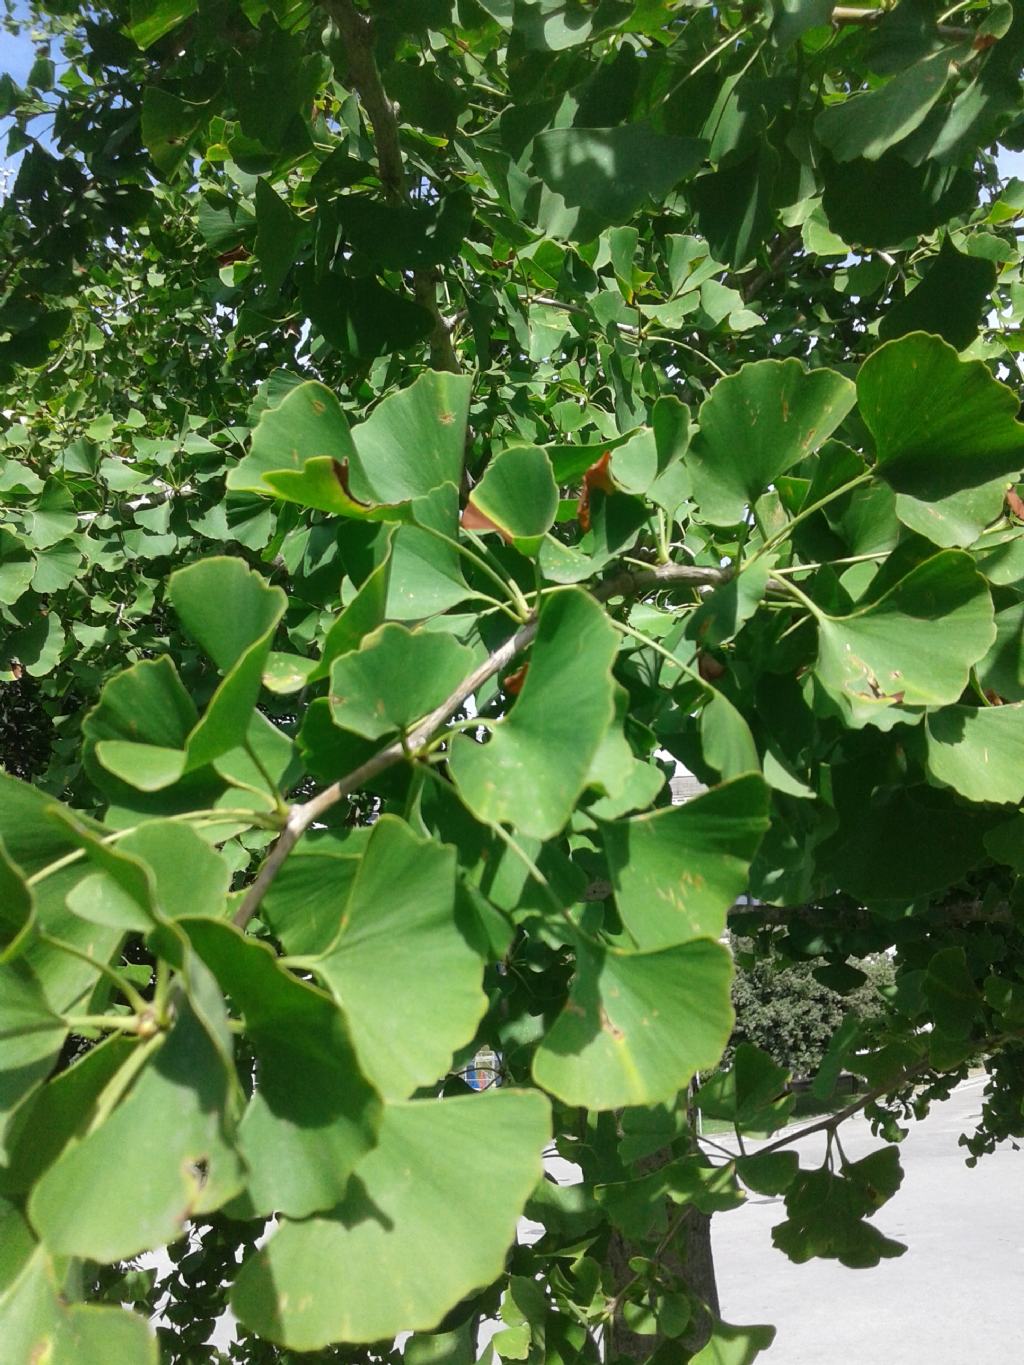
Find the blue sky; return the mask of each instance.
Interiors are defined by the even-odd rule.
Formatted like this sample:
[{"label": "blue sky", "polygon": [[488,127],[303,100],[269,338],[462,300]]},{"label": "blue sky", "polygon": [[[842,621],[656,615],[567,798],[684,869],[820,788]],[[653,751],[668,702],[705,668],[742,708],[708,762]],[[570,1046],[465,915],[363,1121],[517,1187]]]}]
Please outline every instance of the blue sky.
[{"label": "blue sky", "polygon": [[[23,30],[19,36],[15,37],[4,31],[0,31],[0,72],[7,72],[19,84],[23,84],[35,58],[35,46],[27,30]],[[6,131],[0,123],[0,167],[0,172],[17,164],[18,157],[8,158],[6,151]],[[23,6],[15,4],[15,12],[24,12]]]},{"label": "blue sky", "polygon": [[[23,31],[17,38],[5,32],[0,32],[0,71],[6,71],[20,84],[24,82],[35,56],[34,46],[27,31]],[[25,14],[25,7],[17,3],[14,8],[16,14]]]}]

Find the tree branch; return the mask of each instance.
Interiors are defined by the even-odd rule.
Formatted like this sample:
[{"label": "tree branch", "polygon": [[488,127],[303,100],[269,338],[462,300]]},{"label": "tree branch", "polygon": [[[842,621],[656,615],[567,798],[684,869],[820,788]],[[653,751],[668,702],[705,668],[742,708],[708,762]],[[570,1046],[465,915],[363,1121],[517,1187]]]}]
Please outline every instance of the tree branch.
[{"label": "tree branch", "polygon": [[863,1109],[875,1100],[893,1092],[900,1086],[913,1079],[929,1067],[928,1061],[923,1059],[905,1071],[898,1079],[875,1087],[835,1113],[790,1133],[757,1150],[759,1156],[778,1150],[817,1132],[834,1130],[845,1120]]},{"label": "tree branch", "polygon": [[[330,7],[345,45],[349,77],[363,105],[372,127],[381,182],[388,201],[395,206],[406,204],[408,193],[397,114],[385,91],[375,59],[372,21],[358,12],[352,0],[332,0]],[[436,277],[433,268],[419,268],[413,272],[413,292],[418,302],[431,315],[432,325],[429,341],[432,368],[459,373],[461,368],[452,343],[449,329],[442,316],[437,302]]]},{"label": "tree branch", "polygon": [[[891,13],[891,9],[882,7],[866,8],[851,6],[835,6],[832,11],[831,22],[838,26],[861,25],[872,25]],[[955,41],[973,40],[978,36],[975,31],[968,28],[939,23],[936,30],[940,36]]]},{"label": "tree branch", "polygon": [[[234,916],[234,923],[242,929],[249,922],[291,851],[309,825],[340,800],[365,786],[369,781],[422,748],[473,693],[504,668],[533,641],[538,627],[536,613],[457,686],[452,694],[413,728],[404,738],[393,742],[366,762],[305,803],[290,808],[285,826]],[[633,596],[648,589],[672,585],[717,586],[731,579],[733,570],[669,564],[639,570],[627,570],[599,585],[592,594],[603,603],[615,598]]]}]

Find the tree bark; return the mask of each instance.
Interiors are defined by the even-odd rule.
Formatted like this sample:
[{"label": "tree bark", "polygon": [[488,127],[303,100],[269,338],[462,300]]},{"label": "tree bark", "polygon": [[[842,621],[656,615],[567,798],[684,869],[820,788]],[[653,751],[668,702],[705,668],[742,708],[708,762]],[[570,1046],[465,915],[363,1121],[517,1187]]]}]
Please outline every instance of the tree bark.
[{"label": "tree bark", "polygon": [[[682,1222],[674,1238],[658,1258],[661,1268],[679,1289],[687,1291],[706,1305],[707,1312],[696,1312],[686,1332],[678,1340],[680,1345],[690,1352],[699,1350],[710,1337],[712,1317],[719,1318],[720,1311],[711,1240],[711,1218],[691,1205],[685,1208]],[[620,1313],[611,1324],[606,1361],[625,1360],[645,1361],[667,1340],[662,1335],[637,1334],[625,1326]],[[609,1261],[616,1293],[635,1276],[629,1266],[630,1257],[650,1254],[649,1246],[632,1243],[616,1230],[609,1248]],[[675,1206],[669,1204],[669,1218],[678,1216]]]}]

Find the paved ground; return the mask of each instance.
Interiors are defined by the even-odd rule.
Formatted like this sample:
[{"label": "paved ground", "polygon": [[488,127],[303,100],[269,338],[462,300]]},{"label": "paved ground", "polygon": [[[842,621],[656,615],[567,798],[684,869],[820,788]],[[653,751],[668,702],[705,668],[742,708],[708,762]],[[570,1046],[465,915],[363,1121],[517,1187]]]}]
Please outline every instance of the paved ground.
[{"label": "paved ground", "polygon": [[[723,1317],[734,1323],[772,1322],[779,1329],[774,1348],[762,1358],[769,1365],[1024,1365],[1024,1153],[1005,1146],[969,1170],[956,1140],[979,1111],[982,1080],[970,1080],[913,1130],[902,1145],[903,1186],[874,1220],[884,1233],[909,1245],[906,1254],[870,1270],[851,1270],[826,1260],[794,1265],[771,1245],[771,1228],[785,1217],[782,1200],[752,1196],[744,1208],[713,1219],[713,1238]],[[859,1117],[842,1126],[844,1150],[853,1161],[880,1145]],[[802,1164],[823,1156],[824,1141],[817,1135],[801,1143]]]}]

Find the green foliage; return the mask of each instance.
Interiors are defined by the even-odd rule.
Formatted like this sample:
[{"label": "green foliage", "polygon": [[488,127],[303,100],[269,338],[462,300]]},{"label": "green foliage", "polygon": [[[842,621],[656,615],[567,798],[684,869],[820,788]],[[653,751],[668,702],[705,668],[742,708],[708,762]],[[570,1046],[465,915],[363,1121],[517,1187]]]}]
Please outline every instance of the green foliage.
[{"label": "green foliage", "polygon": [[829,971],[827,964],[811,961],[785,965],[756,960],[737,970],[731,993],[737,1018],[726,1060],[735,1048],[749,1043],[766,1053],[775,1063],[800,1079],[816,1076],[831,1040],[848,1010],[859,1018],[871,1020],[884,1014],[884,992],[892,983],[893,970],[886,956],[850,967],[847,980],[862,981],[841,992],[828,983],[838,974]]},{"label": "green foliage", "polygon": [[[690,1239],[751,1189],[785,1196],[779,1248],[865,1266],[900,1251],[869,1220],[899,1185],[899,1124],[945,1094],[977,1056],[992,1075],[971,1158],[1020,1133],[1022,1002],[1020,817],[1024,688],[1018,234],[1024,186],[1001,175],[996,149],[1024,144],[1024,9],[1017,1],[859,13],[812,3],[687,8],[666,0],[314,0],[309,4],[117,0],[103,10],[38,0],[39,55],[23,86],[0,78],[0,107],[19,166],[0,216],[0,1336],[12,1360],[150,1361],[158,1350],[144,1319],[159,1307],[159,1350],[169,1365],[195,1360],[229,1301],[242,1324],[229,1359],[386,1361],[446,1360],[471,1359],[479,1323],[500,1319],[493,1359],[591,1363],[602,1339],[618,1357],[747,1363],[771,1345],[772,1329],[719,1322]],[[693,1122],[693,1105],[753,1136],[784,1127],[789,1069],[811,1072],[823,1105],[842,1071],[855,1071],[884,1145],[861,1161],[800,1168],[789,1133],[713,1166]],[[681,760],[710,790],[681,809],[670,805],[672,762]],[[864,1008],[863,960],[893,961],[883,1007]],[[540,1180],[548,1141],[584,1178],[571,1191]],[[482,1054],[496,1059],[500,1090],[469,1095],[463,1077]],[[131,1260],[165,1246],[172,1269],[159,1284]],[[744,937],[744,974],[734,981],[726,928]],[[524,1211],[545,1229],[532,1246],[513,1240]]]}]

